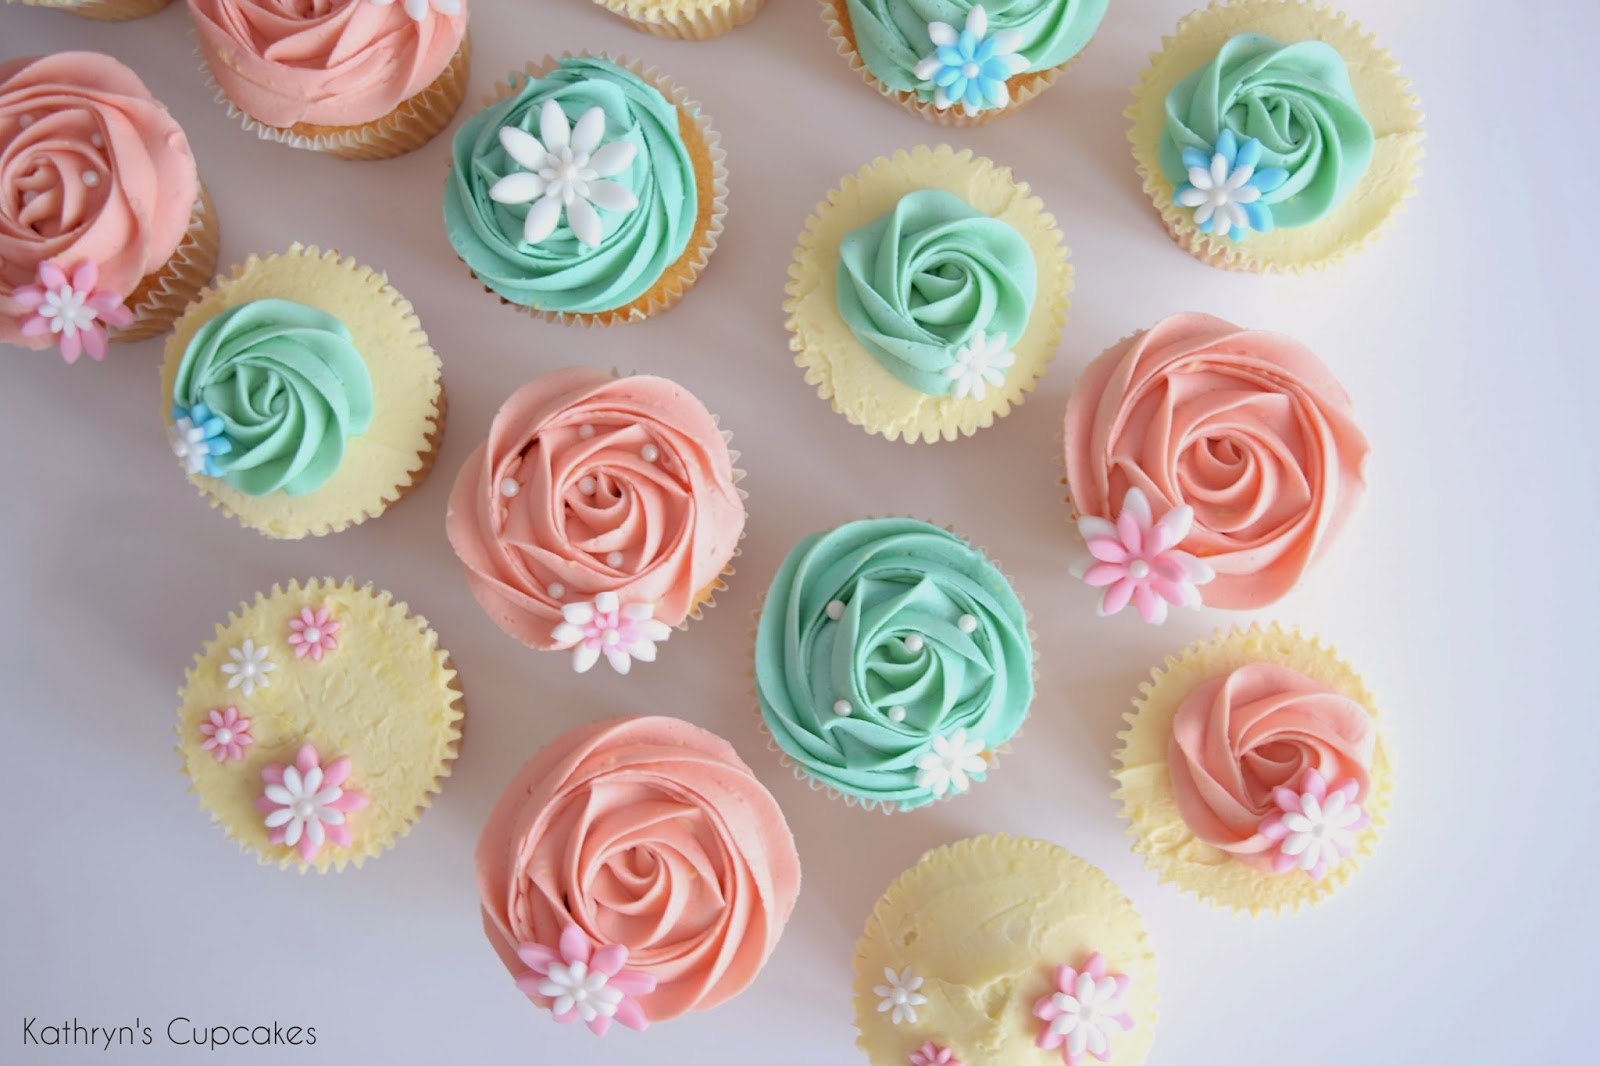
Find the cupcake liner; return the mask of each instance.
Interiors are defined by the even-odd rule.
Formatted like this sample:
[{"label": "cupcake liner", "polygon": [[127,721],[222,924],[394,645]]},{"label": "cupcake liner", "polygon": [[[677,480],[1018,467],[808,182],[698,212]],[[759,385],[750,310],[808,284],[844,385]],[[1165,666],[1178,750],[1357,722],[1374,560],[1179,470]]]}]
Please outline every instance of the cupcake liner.
[{"label": "cupcake liner", "polygon": [[[1128,1005],[1136,1020],[1133,1028],[1114,1036],[1110,1060],[1122,1066],[1136,1066],[1147,1058],[1159,1020],[1159,965],[1142,916],[1123,889],[1098,867],[1058,844],[1034,838],[998,833],[964,838],[929,850],[893,880],[872,907],[854,947],[851,982],[856,1044],[873,1066],[901,1066],[923,1041],[952,1044],[950,1029],[980,1028],[979,1046],[950,1046],[954,1056],[969,1064],[1027,1061],[1045,1064],[1062,1058],[1060,1051],[1035,1051],[1039,1023],[1031,1009],[1041,994],[1054,991],[1052,974],[1057,964],[1082,965],[1084,957],[1054,957],[1063,940],[1088,940],[1093,949],[1106,951],[1109,970],[1129,973]],[[1043,937],[996,938],[1030,960],[1009,973],[984,974],[984,987],[951,986],[949,974],[931,972],[920,962],[929,945],[941,945],[943,928],[911,930],[903,919],[909,898],[929,895],[926,885],[985,886],[1035,870],[1050,871],[1067,900],[1057,900],[1059,911],[1036,906],[1023,908],[1032,915],[1060,913],[1059,930],[1030,929]],[[926,1002],[918,1006],[915,1024],[887,1026],[901,1047],[888,1049],[869,1039],[869,1027],[881,1030],[885,1017],[873,988],[884,983],[884,970],[908,968],[925,980]],[[1087,926],[1096,930],[1092,936],[1078,932]]]},{"label": "cupcake liner", "polygon": [[1372,757],[1369,792],[1361,803],[1372,824],[1360,833],[1353,854],[1330,868],[1319,881],[1294,871],[1279,875],[1256,870],[1196,838],[1182,820],[1166,766],[1172,719],[1179,703],[1200,682],[1251,662],[1271,662],[1290,667],[1359,703],[1381,724],[1374,700],[1361,679],[1334,648],[1273,623],[1264,627],[1258,623],[1246,629],[1216,630],[1210,638],[1196,642],[1151,671],[1150,679],[1142,684],[1132,712],[1123,716],[1129,727],[1120,733],[1113,797],[1118,802],[1135,850],[1158,877],[1218,909],[1258,916],[1267,910],[1275,915],[1320,903],[1344,885],[1374,850],[1387,818],[1393,791],[1393,765],[1381,733]]},{"label": "cupcake liner", "polygon": [[990,108],[970,116],[960,107],[953,106],[943,110],[919,99],[915,93],[892,90],[883,85],[872,73],[859,53],[853,28],[845,0],[820,0],[823,19],[829,36],[838,52],[864,82],[884,97],[932,123],[948,127],[972,127],[984,125],[997,118],[1013,114],[1025,107],[1057,81],[1083,52],[1079,52],[1060,65],[1037,72],[1024,72],[1006,81],[1012,101],[1004,108]]},{"label": "cupcake liner", "polygon": [[[1299,274],[1328,268],[1366,247],[1391,225],[1413,195],[1422,168],[1424,130],[1420,103],[1394,57],[1347,15],[1309,0],[1214,0],[1210,7],[1187,15],[1152,55],[1124,115],[1131,121],[1128,135],[1141,182],[1170,237],[1183,249],[1210,266],[1242,272]],[[1361,183],[1325,217],[1308,225],[1251,234],[1241,241],[1199,232],[1190,212],[1173,202],[1175,187],[1160,170],[1158,149],[1165,118],[1165,97],[1175,83],[1209,61],[1224,41],[1241,32],[1259,33],[1282,40],[1318,39],[1333,45],[1346,60],[1361,110],[1374,129],[1374,159]],[[1376,195],[1372,183],[1381,181],[1384,195]],[[1308,33],[1305,23],[1315,20],[1314,33]]]},{"label": "cupcake liner", "polygon": [[[563,325],[605,326],[641,321],[672,309],[687,295],[705,269],[723,231],[727,205],[726,154],[702,107],[658,68],[607,53],[567,53],[548,55],[537,63],[528,63],[519,74],[529,78],[544,77],[562,60],[590,56],[623,68],[653,87],[678,110],[681,137],[694,166],[698,196],[698,218],[685,251],[646,292],[632,302],[610,310],[586,313],[540,310],[509,301],[485,285],[485,291],[505,305],[552,323]],[[516,74],[500,82],[495,92],[485,97],[481,106],[488,107],[516,93],[522,87]],[[474,279],[482,281],[468,268]]]},{"label": "cupcake liner", "polygon": [[344,159],[377,160],[393,158],[421,148],[447,126],[465,98],[470,68],[470,34],[464,34],[458,49],[445,68],[431,84],[382,117],[360,125],[345,127],[299,123],[287,128],[271,126],[254,119],[234,104],[217,82],[198,44],[195,49],[205,81],[220,105],[248,131],[263,139],[300,149],[324,152]]},{"label": "cupcake liner", "polygon": [[[285,253],[251,257],[202,292],[179,319],[168,339],[162,371],[163,420],[185,347],[202,322],[241,302],[267,296],[287,296],[339,316],[339,310],[328,305],[341,298],[359,301],[363,313],[387,304],[394,319],[346,324],[355,332],[358,349],[384,353],[383,362],[368,361],[378,402],[369,432],[349,439],[343,463],[324,485],[298,498],[275,493],[259,497],[244,494],[218,478],[186,475],[209,504],[245,526],[273,539],[296,539],[333,533],[377,517],[423,482],[433,465],[444,430],[446,406],[440,363],[410,303],[379,273],[335,252],[293,243]],[[378,382],[387,374],[401,375],[407,357],[419,364],[413,369],[433,382],[433,392],[427,398],[380,395]],[[309,261],[320,276],[316,291],[283,292],[281,273]]]},{"label": "cupcake liner", "polygon": [[[194,745],[181,718],[174,731],[179,743],[173,749],[180,759],[179,770],[202,810],[244,854],[253,855],[260,864],[323,873],[341,871],[351,864],[359,869],[367,859],[376,857],[407,834],[440,792],[460,752],[465,716],[465,699],[451,655],[440,647],[437,632],[405,603],[368,583],[358,587],[352,579],[320,578],[301,583],[294,579],[239,605],[196,654],[178,693],[180,716],[203,667],[231,629],[253,610],[280,596],[309,596],[330,592],[347,597],[364,596],[375,602],[382,618],[412,626],[421,634],[425,650],[441,671],[445,742],[431,781],[409,812],[394,818],[395,810],[374,805],[358,815],[363,831],[380,816],[394,823],[378,832],[358,831],[350,849],[326,845],[313,862],[304,862],[294,849],[256,839],[259,829],[253,807],[245,829],[212,805],[191,772],[184,744]],[[260,784],[260,765],[294,758],[294,745],[276,747],[252,744],[237,771],[252,800]],[[250,706],[250,699],[240,689],[228,690],[243,716],[282,718],[284,713]],[[337,733],[334,723],[309,719],[303,740],[317,744],[317,729]],[[364,774],[358,765],[353,783],[359,789],[365,781],[382,780],[375,770]],[[344,752],[319,751],[324,757]],[[280,725],[279,732],[297,733]]]},{"label": "cupcake liner", "polygon": [[[760,700],[756,667],[757,636],[767,594],[765,589],[759,596],[751,617],[748,641],[749,653],[746,669],[751,701],[757,725],[768,750],[776,754],[781,765],[790,771],[796,780],[850,807],[889,815],[910,814],[931,808],[973,791],[971,786],[964,792],[950,792],[918,807],[906,811],[897,802],[867,799],[843,792],[818,779],[792,758],[778,743],[766,723]],[[1030,674],[1036,700],[1040,681],[1038,662],[1039,638],[1034,626],[1034,617],[1009,574],[985,551],[950,525],[923,518],[918,520],[945,530],[976,549],[1006,582],[1022,606],[1030,647],[1034,653]],[[1001,757],[1011,753],[1015,742],[1025,730],[1028,711],[1007,740],[983,752],[982,756],[988,764],[984,777],[985,782],[989,780]],[[865,516],[865,520],[910,516],[874,515]]]},{"label": "cupcake liner", "polygon": [[704,41],[720,36],[752,20],[762,7],[764,0],[706,0],[701,7],[673,12],[665,11],[652,12],[637,0],[596,0],[638,30],[660,38]]},{"label": "cupcake liner", "polygon": [[65,0],[61,2],[50,2],[46,0],[21,0],[29,5],[57,9],[84,18],[99,21],[124,21],[142,17],[156,12],[167,6],[173,0]]},{"label": "cupcake liner", "polygon": [[[842,180],[810,216],[797,242],[783,304],[790,347],[809,384],[844,418],[868,432],[910,444],[957,440],[987,428],[1023,402],[1053,361],[1068,315],[1073,278],[1069,251],[1054,216],[1009,169],[969,151],[923,146],[878,158]],[[900,382],[863,349],[839,318],[836,292],[837,250],[841,237],[889,210],[902,194],[925,188],[940,188],[969,200],[990,183],[996,209],[986,212],[1011,221],[1032,247],[1039,262],[1038,295],[1027,330],[1016,346],[1019,362],[984,400],[927,396]],[[890,397],[891,412],[874,411],[882,397]],[[961,173],[947,177],[936,172],[954,167]],[[867,378],[840,386],[839,377]]]},{"label": "cupcake liner", "polygon": [[146,276],[124,302],[135,317],[130,325],[115,331],[109,339],[119,342],[141,341],[165,333],[215,274],[219,250],[220,233],[216,213],[208,191],[202,183],[185,235],[171,257],[157,270]]}]

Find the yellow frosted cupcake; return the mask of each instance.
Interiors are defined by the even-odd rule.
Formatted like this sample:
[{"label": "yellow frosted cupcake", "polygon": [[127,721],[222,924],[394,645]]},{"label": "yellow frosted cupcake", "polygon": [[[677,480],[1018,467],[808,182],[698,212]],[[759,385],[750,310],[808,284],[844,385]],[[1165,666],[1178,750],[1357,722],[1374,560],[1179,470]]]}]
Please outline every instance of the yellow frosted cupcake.
[{"label": "yellow frosted cupcake", "polygon": [[179,694],[178,751],[192,790],[226,835],[265,864],[324,872],[374,857],[404,835],[433,799],[457,754],[463,715],[462,698],[451,661],[426,621],[385,593],[324,579],[278,586],[235,611],[198,654]]},{"label": "yellow frosted cupcake", "polygon": [[178,321],[166,345],[161,387],[172,447],[191,483],[216,507],[268,537],[289,539],[334,532],[377,516],[426,479],[443,432],[445,406],[440,365],[409,304],[379,274],[337,254],[295,244],[286,253],[251,259],[201,294]]},{"label": "yellow frosted cupcake", "polygon": [[100,21],[123,21],[142,17],[156,12],[167,6],[173,0],[7,0],[7,2],[58,10],[85,18]]},{"label": "yellow frosted cupcake", "polygon": [[721,35],[750,21],[761,10],[764,0],[595,0],[600,4],[627,21],[636,29],[662,38],[693,40],[707,40]]},{"label": "yellow frosted cupcake", "polygon": [[1391,798],[1391,765],[1378,730],[1374,700],[1359,677],[1331,649],[1291,631],[1257,625],[1199,642],[1164,663],[1141,689],[1118,755],[1117,792],[1137,850],[1160,877],[1216,906],[1256,915],[1319,903],[1350,879],[1360,859],[1372,853]]},{"label": "yellow frosted cupcake", "polygon": [[852,423],[894,441],[953,440],[991,425],[1024,399],[1053,359],[1065,320],[1072,278],[1062,237],[1051,214],[1008,169],[963,150],[921,147],[880,159],[844,180],[810,218],[795,251],[785,304],[791,346],[808,382]]},{"label": "yellow frosted cupcake", "polygon": [[1204,262],[1233,270],[1294,273],[1328,266],[1365,245],[1385,227],[1412,193],[1422,154],[1422,114],[1394,58],[1343,14],[1300,0],[1233,0],[1187,16],[1166,41],[1135,89],[1130,138],[1142,181],[1175,242]]},{"label": "yellow frosted cupcake", "polygon": [[1113,1066],[1137,1066],[1146,1059],[1154,1037],[1157,997],[1156,961],[1136,909],[1103,872],[1062,848],[1039,840],[993,835],[967,839],[931,851],[893,883],[874,908],[856,950],[854,990],[858,1044],[874,1066],[977,1066],[1062,1063],[1077,1066],[1089,1056]]}]

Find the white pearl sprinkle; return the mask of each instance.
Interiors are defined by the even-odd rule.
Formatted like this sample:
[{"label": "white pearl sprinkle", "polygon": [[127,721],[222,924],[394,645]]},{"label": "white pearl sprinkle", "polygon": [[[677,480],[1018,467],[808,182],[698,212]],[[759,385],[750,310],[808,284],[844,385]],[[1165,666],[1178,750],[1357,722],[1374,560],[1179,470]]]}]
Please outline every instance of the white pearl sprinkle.
[{"label": "white pearl sprinkle", "polygon": [[852,705],[848,700],[840,699],[833,706],[833,710],[836,715],[842,717],[849,716],[852,711]]},{"label": "white pearl sprinkle", "polygon": [[607,556],[607,564],[613,568],[620,567],[624,560],[623,554],[619,551],[612,551]]},{"label": "white pearl sprinkle", "polygon": [[919,653],[924,648],[924,640],[922,636],[918,634],[911,634],[904,639],[903,643],[906,651],[913,654]]},{"label": "white pearl sprinkle", "polygon": [[586,424],[581,426],[578,431],[580,438],[585,439],[590,439],[595,435],[596,431],[593,425]]},{"label": "white pearl sprinkle", "polygon": [[970,614],[963,614],[958,620],[957,624],[959,629],[965,633],[971,633],[976,630],[978,623],[976,617]]},{"label": "white pearl sprinkle", "polygon": [[233,734],[231,730],[224,727],[216,730],[213,736],[219,745],[227,745],[231,743],[233,739]]},{"label": "white pearl sprinkle", "polygon": [[843,601],[837,600],[832,600],[826,606],[826,614],[831,620],[838,621],[843,615],[845,608]]},{"label": "white pearl sprinkle", "polygon": [[91,188],[96,187],[100,181],[100,176],[97,171],[90,170],[83,172],[82,179],[84,185]]},{"label": "white pearl sprinkle", "polygon": [[104,137],[98,132],[91,135],[90,140],[91,145],[97,148],[104,147]]},{"label": "white pearl sprinkle", "polygon": [[25,129],[31,126],[35,122],[35,117],[31,114],[24,114],[19,117],[19,124],[21,128]]},{"label": "white pearl sprinkle", "polygon": [[547,588],[548,595],[553,599],[560,599],[565,595],[566,590],[563,584],[558,582],[550,584]]},{"label": "white pearl sprinkle", "polygon": [[659,457],[659,449],[654,444],[645,444],[641,450],[642,457],[648,462],[656,462]]},{"label": "white pearl sprinkle", "polygon": [[896,705],[889,708],[887,715],[890,720],[896,723],[903,722],[908,714],[904,706]]},{"label": "white pearl sprinkle", "polygon": [[513,478],[507,477],[501,481],[499,488],[501,494],[506,497],[513,497],[517,495],[520,490],[520,484]]},{"label": "white pearl sprinkle", "polygon": [[595,478],[591,476],[586,476],[580,480],[579,485],[580,492],[585,495],[594,495],[597,490],[597,483]]},{"label": "white pearl sprinkle", "polygon": [[602,638],[603,643],[607,645],[616,645],[620,640],[620,635],[616,629],[608,629]]},{"label": "white pearl sprinkle", "polygon": [[1150,568],[1147,562],[1138,558],[1129,563],[1128,572],[1129,576],[1137,580],[1143,579],[1149,576]]}]

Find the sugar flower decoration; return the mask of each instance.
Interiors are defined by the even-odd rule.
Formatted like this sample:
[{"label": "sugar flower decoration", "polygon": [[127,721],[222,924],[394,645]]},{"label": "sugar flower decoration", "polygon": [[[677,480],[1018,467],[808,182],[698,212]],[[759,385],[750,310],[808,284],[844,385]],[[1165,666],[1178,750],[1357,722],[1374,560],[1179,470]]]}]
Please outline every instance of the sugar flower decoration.
[{"label": "sugar flower decoration", "polygon": [[1115,615],[1132,601],[1144,621],[1157,625],[1167,618],[1167,605],[1197,607],[1201,602],[1198,586],[1212,581],[1215,575],[1210,565],[1176,547],[1189,535],[1194,517],[1192,508],[1185,504],[1172,509],[1154,522],[1149,501],[1140,489],[1129,488],[1115,523],[1099,516],[1082,515],[1077,523],[1092,558],[1073,567],[1073,573],[1091,586],[1106,588],[1098,611],[1103,615]]},{"label": "sugar flower decoration", "polygon": [[540,112],[540,138],[512,125],[499,129],[500,142],[513,161],[523,169],[499,179],[488,192],[494,202],[510,205],[533,203],[525,219],[523,237],[529,245],[539,245],[551,236],[564,216],[575,237],[588,248],[599,247],[605,231],[596,207],[619,213],[631,212],[639,203],[633,192],[618,182],[603,179],[622,173],[634,161],[636,145],[620,139],[603,144],[606,119],[601,107],[589,108],[571,128],[558,102],[547,99]]},{"label": "sugar flower decoration", "polygon": [[[407,15],[412,19],[419,22],[426,18],[430,9],[446,16],[455,16],[462,12],[460,0],[403,0],[403,7]],[[382,7],[391,6],[395,0],[370,0],[374,5]]]},{"label": "sugar flower decoration", "polygon": [[986,398],[988,388],[1002,386],[1006,372],[1014,365],[1016,357],[1007,347],[1008,339],[1005,333],[996,334],[991,338],[982,330],[973,335],[968,344],[958,350],[955,362],[943,371],[943,377],[953,380],[952,395],[959,400],[969,398],[980,401]]},{"label": "sugar flower decoration", "polygon": [[588,671],[603,653],[611,666],[618,674],[628,674],[633,659],[645,662],[655,661],[656,643],[667,640],[671,634],[671,628],[653,617],[653,605],[644,603],[621,605],[617,593],[608,591],[599,594],[592,603],[582,602],[567,604],[562,611],[563,621],[553,630],[552,637],[558,650],[572,650],[574,671],[581,673]]},{"label": "sugar flower decoration", "polygon": [[880,1013],[889,1013],[891,1024],[898,1025],[904,1022],[916,1023],[916,1008],[927,1003],[926,997],[918,991],[923,984],[923,979],[908,966],[898,973],[891,968],[885,968],[884,972],[886,983],[874,987],[873,992],[880,997],[876,1010]]},{"label": "sugar flower decoration", "polygon": [[957,1059],[950,1048],[938,1045],[930,1041],[924,1043],[921,1047],[911,1052],[909,1059],[910,1066],[963,1066],[961,1060]]},{"label": "sugar flower decoration", "polygon": [[1105,958],[1097,951],[1089,956],[1080,972],[1065,964],[1056,968],[1055,991],[1037,1000],[1033,1014],[1045,1022],[1036,1041],[1038,1048],[1049,1050],[1060,1047],[1066,1066],[1078,1066],[1086,1053],[1102,1061],[1109,1061],[1111,1037],[1117,1032],[1131,1029],[1134,1023],[1123,1002],[1130,981],[1124,974],[1107,974]]},{"label": "sugar flower decoration", "polygon": [[613,1022],[641,1032],[648,1028],[648,1020],[638,998],[654,991],[657,980],[649,974],[623,969],[629,954],[627,947],[616,944],[595,948],[578,924],[569,922],[560,935],[557,951],[530,941],[517,946],[518,957],[531,968],[515,982],[525,994],[550,999],[550,1009],[558,1024],[582,1020],[594,1034],[603,1036]]},{"label": "sugar flower decoration", "polygon": [[1260,198],[1283,185],[1290,174],[1283,168],[1258,168],[1264,148],[1257,138],[1245,138],[1241,144],[1232,130],[1224,129],[1219,136],[1216,147],[1211,154],[1190,147],[1182,152],[1182,161],[1189,179],[1176,188],[1174,197],[1176,204],[1194,209],[1194,220],[1201,232],[1212,233],[1239,240],[1250,231],[1269,232],[1274,228],[1270,207]]},{"label": "sugar flower decoration", "polygon": [[1281,786],[1273,790],[1273,799],[1280,811],[1264,819],[1260,831],[1265,838],[1278,844],[1272,867],[1274,873],[1282,873],[1298,868],[1317,880],[1354,851],[1357,833],[1370,825],[1370,818],[1356,801],[1360,786],[1353,780],[1346,780],[1331,788],[1316,769],[1307,767],[1293,786]]},{"label": "sugar flower decoration", "polygon": [[918,787],[929,789],[936,797],[943,797],[947,792],[962,793],[970,786],[969,775],[981,775],[988,767],[982,756],[984,745],[980,738],[969,736],[964,728],[958,727],[947,736],[937,735],[932,738],[928,749],[917,757],[915,782]]},{"label": "sugar flower decoration", "polygon": [[1007,81],[1027,68],[1027,60],[1017,52],[1024,39],[1020,30],[1008,30],[989,35],[988,18],[983,5],[970,8],[963,30],[937,20],[929,24],[928,33],[935,48],[932,54],[921,59],[913,69],[914,77],[934,88],[934,106],[942,111],[958,104],[967,115],[975,115],[983,109],[1007,107],[1011,99]]},{"label": "sugar flower decoration", "polygon": [[113,291],[98,289],[98,267],[92,260],[83,260],[69,276],[55,261],[45,261],[38,265],[37,283],[18,287],[12,292],[12,299],[26,314],[20,322],[20,332],[24,337],[55,336],[63,359],[69,364],[74,363],[85,350],[96,361],[104,360],[108,338],[105,326],[126,327],[134,321],[133,312],[123,305],[123,297]]},{"label": "sugar flower decoration", "polygon": [[245,639],[240,646],[228,649],[229,662],[222,664],[221,671],[230,677],[227,684],[228,689],[242,688],[244,695],[249,697],[258,688],[266,688],[270,681],[266,675],[277,667],[268,657],[268,648],[255,646],[252,640]]},{"label": "sugar flower decoration", "polygon": [[255,742],[251,734],[252,720],[239,714],[236,706],[209,710],[207,720],[199,723],[198,730],[203,737],[202,750],[211,751],[217,762],[236,761],[243,758],[243,749]]},{"label": "sugar flower decoration", "polygon": [[191,407],[175,404],[171,411],[173,422],[169,429],[169,440],[174,454],[182,462],[187,473],[221,477],[223,470],[216,460],[217,456],[224,455],[232,451],[232,443],[226,436],[223,420],[212,412],[206,404],[198,403]]},{"label": "sugar flower decoration", "polygon": [[337,758],[324,769],[314,746],[307,743],[300,750],[293,765],[269,765],[262,770],[263,794],[256,799],[256,808],[264,815],[270,843],[297,847],[300,858],[308,863],[316,859],[325,840],[346,848],[351,844],[352,836],[346,815],[366,807],[369,801],[367,795],[345,786],[353,767],[348,757]]},{"label": "sugar flower decoration", "polygon": [[330,608],[323,606],[314,611],[308,606],[303,608],[299,616],[290,620],[289,625],[291,631],[287,639],[289,644],[295,648],[295,656],[300,659],[309,656],[314,662],[320,662],[325,652],[337,649],[338,641],[334,635],[342,628],[342,623],[333,619]]}]

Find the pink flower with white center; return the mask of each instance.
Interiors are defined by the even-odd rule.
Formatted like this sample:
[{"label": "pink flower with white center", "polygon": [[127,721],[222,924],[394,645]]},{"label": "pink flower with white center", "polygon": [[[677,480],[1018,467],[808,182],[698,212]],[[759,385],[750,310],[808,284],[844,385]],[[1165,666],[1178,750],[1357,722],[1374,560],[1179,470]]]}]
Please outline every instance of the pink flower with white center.
[{"label": "pink flower with white center", "polygon": [[910,1054],[909,1060],[910,1066],[963,1066],[962,1062],[954,1056],[950,1048],[935,1044],[930,1041],[925,1043]]},{"label": "pink flower with white center", "polygon": [[1193,528],[1194,510],[1185,504],[1168,511],[1159,521],[1154,521],[1149,501],[1140,489],[1129,488],[1116,522],[1092,515],[1081,516],[1077,525],[1093,558],[1072,567],[1072,572],[1092,587],[1106,587],[1098,612],[1105,616],[1116,614],[1132,601],[1145,622],[1159,625],[1167,617],[1167,605],[1198,607],[1202,602],[1197,586],[1210,582],[1216,576],[1211,567],[1190,553],[1177,549]]},{"label": "pink flower with white center", "polygon": [[629,953],[625,946],[614,944],[596,948],[577,923],[568,923],[561,933],[557,951],[533,942],[520,943],[516,952],[531,971],[516,978],[517,987],[531,998],[546,1000],[556,1022],[567,1023],[581,1019],[595,1035],[604,1036],[613,1021],[640,1032],[648,1028],[648,1019],[638,998],[656,990],[655,976],[623,968]]},{"label": "pink flower with white center", "polygon": [[1130,1030],[1134,1024],[1123,1003],[1130,981],[1124,974],[1107,973],[1105,959],[1098,951],[1088,957],[1081,971],[1064,964],[1058,967],[1055,976],[1056,990],[1037,1001],[1032,1013],[1045,1022],[1035,1045],[1046,1050],[1061,1047],[1063,1061],[1069,1066],[1078,1066],[1086,1053],[1102,1061],[1108,1061],[1111,1053],[1110,1041],[1114,1032]]},{"label": "pink flower with white center", "polygon": [[1360,786],[1355,780],[1345,780],[1330,789],[1322,774],[1313,768],[1307,767],[1294,785],[1274,788],[1272,796],[1280,811],[1263,820],[1260,831],[1265,838],[1278,844],[1271,868],[1275,874],[1299,868],[1317,881],[1355,850],[1356,834],[1370,825],[1370,818],[1357,802]]},{"label": "pink flower with white center", "polygon": [[310,863],[316,858],[325,839],[343,847],[351,846],[352,835],[346,815],[368,806],[369,798],[363,793],[344,787],[351,773],[352,763],[348,757],[340,757],[324,768],[313,745],[307,743],[299,750],[294,764],[288,766],[270,765],[263,769],[264,793],[254,801],[257,808],[264,815],[270,843],[297,847],[301,860]]},{"label": "pink flower with white center", "polygon": [[240,716],[235,705],[208,711],[208,720],[200,723],[198,729],[205,738],[202,744],[202,750],[211,751],[217,762],[235,761],[243,758],[243,748],[255,743],[251,733],[252,719]]},{"label": "pink flower with white center", "polygon": [[134,313],[123,305],[123,296],[111,291],[97,289],[99,270],[93,261],[83,260],[74,270],[70,278],[54,261],[43,261],[38,268],[38,284],[17,287],[12,294],[13,301],[29,314],[21,321],[20,332],[25,337],[56,335],[63,359],[74,364],[84,350],[96,361],[104,360],[107,350],[107,333],[104,325],[126,327],[134,321]]},{"label": "pink flower with white center", "polygon": [[308,656],[315,662],[320,662],[325,652],[337,649],[338,642],[334,635],[342,628],[342,623],[332,619],[330,607],[325,606],[318,608],[315,612],[309,606],[303,607],[299,617],[290,620],[289,625],[291,631],[287,642],[295,648],[296,659]]},{"label": "pink flower with white center", "polygon": [[566,605],[562,610],[563,620],[551,633],[558,650],[574,650],[573,665],[576,672],[583,673],[590,669],[603,653],[611,666],[618,674],[628,674],[633,658],[643,662],[655,661],[656,652],[655,644],[670,638],[671,630],[667,625],[653,618],[653,605],[644,603],[621,605],[617,593],[608,591],[599,594],[592,603],[580,602]]}]

